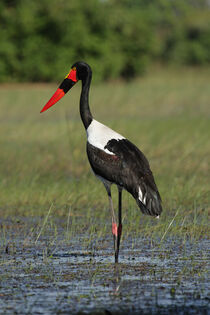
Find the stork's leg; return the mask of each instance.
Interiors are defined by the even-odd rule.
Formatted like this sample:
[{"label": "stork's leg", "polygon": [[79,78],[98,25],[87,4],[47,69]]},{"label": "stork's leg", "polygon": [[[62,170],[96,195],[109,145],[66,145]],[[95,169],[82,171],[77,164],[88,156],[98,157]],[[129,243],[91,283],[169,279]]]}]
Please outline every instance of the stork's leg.
[{"label": "stork's leg", "polygon": [[117,247],[115,249],[115,263],[119,262],[118,261],[118,257],[119,253],[120,243],[122,231],[122,189],[119,185],[118,187],[118,219],[117,236]]},{"label": "stork's leg", "polygon": [[111,213],[112,219],[112,231],[114,242],[114,250],[116,254],[117,242],[117,232],[118,232],[116,220],[115,215],[113,204],[112,198],[111,195],[111,184],[104,183],[105,188],[106,188],[109,200],[109,205]]}]

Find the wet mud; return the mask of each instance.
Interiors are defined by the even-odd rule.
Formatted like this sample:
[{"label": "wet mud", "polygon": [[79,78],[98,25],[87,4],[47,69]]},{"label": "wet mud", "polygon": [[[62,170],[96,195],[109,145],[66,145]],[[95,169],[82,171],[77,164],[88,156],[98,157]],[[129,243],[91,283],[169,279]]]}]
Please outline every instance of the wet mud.
[{"label": "wet mud", "polygon": [[9,222],[7,228],[4,221],[4,230],[11,229],[1,239],[0,266],[0,314],[149,314],[209,314],[209,241],[204,239],[195,241],[191,240],[181,240],[167,239],[160,245],[158,240],[128,237],[123,240],[120,253],[120,260],[119,264],[114,264],[113,249],[113,243],[111,237],[101,237],[87,246],[84,240],[87,236],[83,234],[68,239],[64,239],[65,232],[62,228],[56,232],[56,236],[50,230],[41,235],[37,242],[31,227],[27,231],[18,226],[11,227]]}]

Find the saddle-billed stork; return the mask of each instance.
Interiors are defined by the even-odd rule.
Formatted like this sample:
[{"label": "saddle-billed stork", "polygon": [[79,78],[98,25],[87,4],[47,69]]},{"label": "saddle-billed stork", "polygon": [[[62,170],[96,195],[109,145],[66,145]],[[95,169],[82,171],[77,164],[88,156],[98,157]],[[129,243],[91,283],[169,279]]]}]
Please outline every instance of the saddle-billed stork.
[{"label": "saddle-billed stork", "polygon": [[[161,202],[161,198],[156,185],[154,179],[149,163],[143,153],[137,147],[124,137],[108,127],[93,119],[89,106],[89,92],[92,75],[91,67],[86,62],[76,62],[71,68],[69,73],[51,98],[46,104],[40,112],[44,112],[62,98],[80,79],[82,82],[82,87],[80,99],[80,112],[81,118],[87,133],[87,155],[92,169],[94,173],[103,183],[106,189],[108,196],[110,209],[112,217],[112,232],[114,239],[115,262],[118,262],[118,258],[122,228],[122,189],[126,190],[133,196],[142,212],[158,218],[162,210]],[[115,216],[111,193],[111,184],[115,183],[118,188],[118,226]]]}]

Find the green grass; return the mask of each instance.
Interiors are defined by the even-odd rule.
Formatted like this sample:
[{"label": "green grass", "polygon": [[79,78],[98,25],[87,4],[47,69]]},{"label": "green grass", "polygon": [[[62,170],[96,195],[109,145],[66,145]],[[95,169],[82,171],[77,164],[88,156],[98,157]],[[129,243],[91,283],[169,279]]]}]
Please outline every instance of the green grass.
[{"label": "green grass", "polygon": [[[166,236],[171,233],[193,237],[203,237],[207,235],[207,217],[210,206],[210,183],[209,179],[210,169],[209,165],[210,147],[209,143],[210,135],[210,69],[201,69],[165,70],[155,69],[142,78],[127,84],[123,82],[113,82],[92,86],[90,100],[93,116],[101,122],[113,128],[136,144],[145,154],[149,161],[162,197],[164,211],[159,221],[142,215],[135,202],[127,192],[123,192],[123,203],[124,235],[133,231],[150,236],[158,234],[161,238],[175,216]],[[71,228],[77,230],[77,222],[81,223],[79,228],[90,233],[97,231],[104,233],[108,231],[104,222],[110,222],[107,197],[103,185],[92,175],[86,155],[86,134],[79,116],[78,108],[80,91],[80,84],[73,88],[65,98],[45,113],[39,114],[40,110],[56,89],[58,85],[38,85],[25,84],[21,85],[0,85],[1,101],[0,99],[0,215],[5,217],[10,216],[46,216],[52,203],[51,216],[71,217]],[[113,197],[117,207],[117,192],[113,186]]]}]

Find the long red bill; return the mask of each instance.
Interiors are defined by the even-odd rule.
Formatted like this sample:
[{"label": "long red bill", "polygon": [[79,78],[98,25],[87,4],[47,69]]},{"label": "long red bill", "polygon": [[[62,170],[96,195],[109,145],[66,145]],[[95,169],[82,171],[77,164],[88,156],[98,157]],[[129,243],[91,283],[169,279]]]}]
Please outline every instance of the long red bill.
[{"label": "long red bill", "polygon": [[45,111],[56,103],[72,88],[78,80],[77,81],[76,73],[76,69],[73,68],[66,77],[63,81],[59,87],[50,99],[42,109],[40,113],[44,112]]},{"label": "long red bill", "polygon": [[61,99],[65,94],[64,90],[59,88],[58,88],[51,98],[50,99],[43,108],[40,112],[41,113],[48,109],[49,108]]}]

